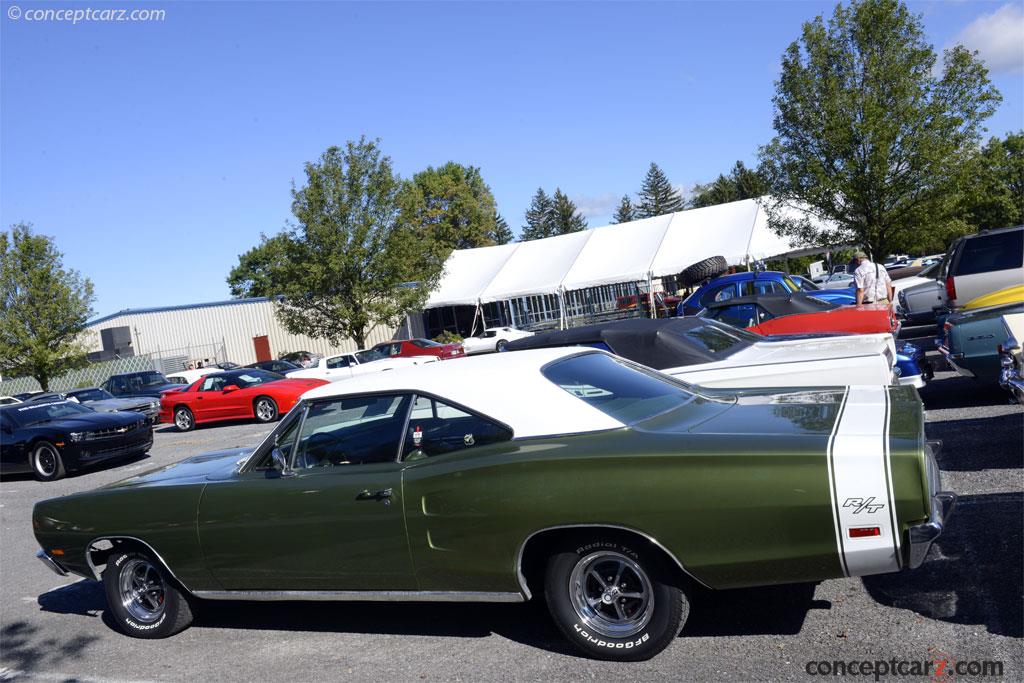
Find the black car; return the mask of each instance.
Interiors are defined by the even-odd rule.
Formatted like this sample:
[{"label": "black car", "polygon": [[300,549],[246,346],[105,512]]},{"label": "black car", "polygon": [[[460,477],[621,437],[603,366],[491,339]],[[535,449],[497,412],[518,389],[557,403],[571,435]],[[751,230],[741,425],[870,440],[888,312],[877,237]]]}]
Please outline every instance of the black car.
[{"label": "black car", "polygon": [[160,399],[147,396],[117,398],[104,389],[97,387],[90,387],[71,390],[64,395],[66,399],[79,402],[98,412],[114,412],[118,411],[131,412],[136,412],[144,415],[151,424],[156,422],[159,415]]},{"label": "black car", "polygon": [[267,361],[260,361],[249,364],[244,367],[256,368],[284,375],[289,372],[303,369],[294,363],[284,360],[269,360]]},{"label": "black car", "polygon": [[181,385],[170,382],[162,373],[154,371],[141,371],[143,372],[128,373],[110,376],[101,388],[118,398],[133,397],[141,396],[159,398],[164,391],[181,389]]},{"label": "black car", "polygon": [[109,459],[145,453],[153,443],[152,428],[144,416],[134,413],[99,413],[87,407],[71,401],[52,401],[0,406],[0,473],[31,473],[42,482],[58,479],[68,471],[74,471]]}]

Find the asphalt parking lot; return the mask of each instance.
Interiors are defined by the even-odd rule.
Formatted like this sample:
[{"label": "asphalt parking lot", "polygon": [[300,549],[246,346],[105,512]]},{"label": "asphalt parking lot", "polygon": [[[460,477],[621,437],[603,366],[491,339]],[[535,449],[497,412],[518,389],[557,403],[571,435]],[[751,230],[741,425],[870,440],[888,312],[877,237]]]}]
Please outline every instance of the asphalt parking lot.
[{"label": "asphalt parking lot", "polygon": [[1022,593],[1024,554],[1024,408],[1009,404],[1003,391],[981,391],[973,382],[943,371],[921,392],[927,409],[927,436],[945,441],[939,461],[946,487],[960,493],[956,516],[922,568],[900,574],[762,589],[697,594],[690,619],[677,641],[654,660],[632,664],[597,662],[577,656],[551,625],[542,606],[342,603],[210,604],[197,613],[195,626],[168,640],[137,641],[120,635],[107,623],[103,590],[98,582],[51,574],[33,557],[37,547],[31,532],[31,507],[36,500],[92,488],[204,451],[255,444],[270,428],[247,424],[207,427],[185,434],[161,425],[150,455],[48,484],[13,477],[0,482],[0,680],[392,680],[605,680],[615,677],[666,680],[718,679],[739,680],[814,679],[804,671],[808,662],[842,660],[999,660],[1008,681],[1024,677]]}]

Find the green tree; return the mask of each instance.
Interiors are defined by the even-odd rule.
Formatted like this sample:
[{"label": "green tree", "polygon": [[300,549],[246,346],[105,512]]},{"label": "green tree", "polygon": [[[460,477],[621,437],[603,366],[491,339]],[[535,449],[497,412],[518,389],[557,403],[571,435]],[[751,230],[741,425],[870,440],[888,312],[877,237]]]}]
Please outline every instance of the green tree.
[{"label": "green tree", "polygon": [[747,199],[755,199],[765,195],[768,191],[767,181],[759,171],[747,168],[742,161],[737,161],[728,176],[720,174],[717,179],[707,185],[698,185],[690,202],[691,208],[698,208]]},{"label": "green tree", "polygon": [[973,229],[991,229],[1024,223],[1024,131],[1007,134],[1005,140],[995,137],[991,138],[974,160],[971,169],[971,179],[965,202],[965,220]]},{"label": "green tree", "polygon": [[377,142],[362,138],[343,147],[331,147],[316,161],[305,165],[306,185],[292,189],[294,224],[240,257],[240,263],[227,278],[235,295],[283,295],[275,308],[278,318],[289,332],[327,339],[335,344],[350,338],[360,347],[365,346],[367,333],[376,325],[397,325],[407,312],[420,308],[440,276],[447,250],[428,241],[425,246],[416,229],[403,222],[399,198],[403,184],[393,171],[390,159],[380,153]]},{"label": "green tree", "polygon": [[522,228],[519,241],[527,241],[547,237],[553,234],[551,226],[552,200],[541,187],[537,189],[525,214],[525,224]]},{"label": "green tree", "polygon": [[30,376],[36,379],[44,391],[48,391],[50,380],[87,363],[85,346],[82,338],[86,323],[93,313],[92,304],[95,299],[91,282],[76,271],[63,268],[63,257],[49,237],[35,233],[30,224],[20,223],[12,226],[9,232],[0,233],[0,374],[17,376]]},{"label": "green tree", "polygon": [[491,235],[492,241],[498,245],[508,244],[514,240],[514,236],[507,222],[499,213],[495,212],[494,217],[494,229]]},{"label": "green tree", "polygon": [[[837,5],[827,24],[820,16],[803,26],[802,35],[784,53],[774,102],[774,138],[759,154],[774,199],[766,203],[771,227],[780,234],[792,236],[809,245],[859,243],[880,257],[958,229],[967,161],[979,141],[983,121],[993,113],[1001,97],[990,83],[983,63],[960,45],[945,51],[941,76],[934,73],[937,56],[925,39],[922,21],[897,0],[855,0],[848,5]],[[812,218],[794,218],[785,210],[789,204],[807,207]]]},{"label": "green tree", "polygon": [[478,168],[450,161],[439,168],[430,167],[413,176],[402,195],[403,220],[436,246],[448,250],[494,245],[495,221],[495,201],[491,190],[484,181]]},{"label": "green tree", "polygon": [[612,222],[616,224],[620,223],[624,223],[636,220],[636,211],[628,195],[624,195],[617,209],[613,216]]},{"label": "green tree", "polygon": [[638,198],[638,203],[636,211],[636,218],[647,218],[680,211],[685,207],[679,192],[673,188],[667,177],[657,164],[652,162],[644,179]]},{"label": "green tree", "polygon": [[551,234],[556,235],[578,232],[587,228],[587,222],[583,215],[579,213],[575,204],[557,187],[552,202],[550,217]]}]

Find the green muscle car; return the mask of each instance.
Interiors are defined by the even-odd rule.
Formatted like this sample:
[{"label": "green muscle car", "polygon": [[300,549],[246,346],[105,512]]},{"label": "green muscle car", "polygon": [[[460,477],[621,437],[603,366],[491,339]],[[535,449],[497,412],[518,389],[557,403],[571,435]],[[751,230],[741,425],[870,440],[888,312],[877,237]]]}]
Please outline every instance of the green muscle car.
[{"label": "green muscle car", "polygon": [[86,493],[39,502],[32,517],[41,560],[58,573],[71,572],[103,581],[112,617],[124,634],[147,638],[169,636],[189,625],[193,609],[206,600],[359,600],[516,602],[542,596],[562,633],[589,656],[622,660],[648,659],[674,640],[687,616],[691,587],[730,588],[892,572],[920,565],[954,505],[955,495],[941,491],[932,448],[924,439],[921,402],[912,387],[865,386],[779,393],[696,389],[673,378],[594,349],[556,348],[481,356],[355,378],[311,390],[256,449],[205,454]]},{"label": "green muscle car", "polygon": [[1004,316],[1024,313],[1024,302],[1007,305],[966,311],[950,314],[945,320],[939,342],[939,349],[949,364],[961,375],[994,385],[1000,381],[1001,365],[999,347],[1006,339],[1006,328],[1003,321]]}]

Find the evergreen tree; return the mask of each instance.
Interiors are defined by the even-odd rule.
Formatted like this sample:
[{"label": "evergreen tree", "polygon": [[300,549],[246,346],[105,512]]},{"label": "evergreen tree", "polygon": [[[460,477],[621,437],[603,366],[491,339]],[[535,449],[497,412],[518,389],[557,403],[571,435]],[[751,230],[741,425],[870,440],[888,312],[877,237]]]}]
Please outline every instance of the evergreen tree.
[{"label": "evergreen tree", "polygon": [[514,235],[509,227],[507,222],[499,213],[495,212],[494,219],[494,229],[491,238],[495,244],[500,245],[509,243],[514,240]]},{"label": "evergreen tree", "polygon": [[755,199],[768,194],[767,180],[759,171],[747,168],[742,161],[737,161],[733,168],[728,176],[720,174],[716,180],[711,183],[697,186],[694,191],[694,195],[690,202],[691,207],[698,208],[747,199]]},{"label": "evergreen tree", "polygon": [[628,195],[624,195],[613,217],[613,223],[624,223],[636,220],[636,210],[631,201]]},{"label": "evergreen tree", "polygon": [[552,235],[557,235],[576,232],[586,229],[587,225],[586,219],[579,213],[575,204],[557,187],[553,197],[549,223]]},{"label": "evergreen tree", "polygon": [[656,164],[652,162],[643,182],[642,188],[639,194],[636,218],[647,218],[680,211],[684,208],[681,196],[672,186],[665,174]]},{"label": "evergreen tree", "polygon": [[551,235],[551,225],[552,201],[542,188],[538,188],[525,215],[526,224],[523,226],[520,237],[520,241],[526,241],[543,238]]}]

